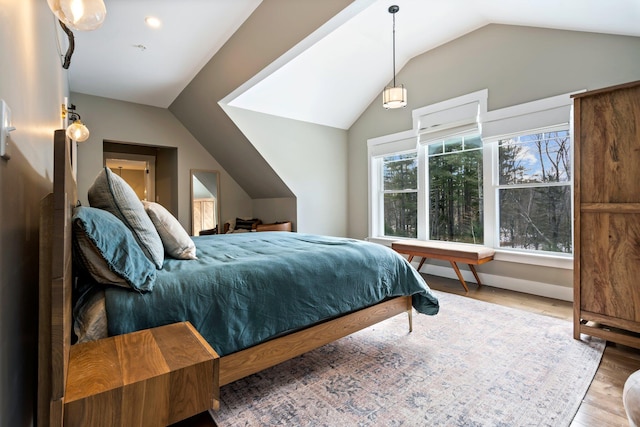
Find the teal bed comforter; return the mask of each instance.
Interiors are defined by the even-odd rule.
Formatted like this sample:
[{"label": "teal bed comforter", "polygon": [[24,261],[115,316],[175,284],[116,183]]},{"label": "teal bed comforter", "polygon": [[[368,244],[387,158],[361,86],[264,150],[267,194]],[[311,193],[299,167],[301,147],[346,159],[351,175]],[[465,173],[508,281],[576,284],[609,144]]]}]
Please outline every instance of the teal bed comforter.
[{"label": "teal bed comforter", "polygon": [[144,294],[118,287],[107,288],[105,295],[109,334],[115,335],[176,322],[189,320],[221,356],[238,351],[282,334],[371,305],[393,296],[411,295],[414,308],[421,313],[432,315],[438,312],[438,300],[418,273],[399,254],[384,246],[359,240],[286,232],[247,233],[194,237],[198,260],[165,259],[163,269],[158,272],[153,291]]}]

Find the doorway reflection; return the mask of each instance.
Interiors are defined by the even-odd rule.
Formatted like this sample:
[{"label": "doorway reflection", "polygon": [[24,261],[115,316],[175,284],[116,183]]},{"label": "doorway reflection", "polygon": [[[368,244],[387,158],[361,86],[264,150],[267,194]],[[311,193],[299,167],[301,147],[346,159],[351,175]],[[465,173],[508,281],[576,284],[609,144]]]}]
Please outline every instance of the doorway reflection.
[{"label": "doorway reflection", "polygon": [[192,233],[194,236],[206,234],[217,234],[220,214],[219,185],[219,171],[211,170],[191,169],[191,196],[192,218]]}]

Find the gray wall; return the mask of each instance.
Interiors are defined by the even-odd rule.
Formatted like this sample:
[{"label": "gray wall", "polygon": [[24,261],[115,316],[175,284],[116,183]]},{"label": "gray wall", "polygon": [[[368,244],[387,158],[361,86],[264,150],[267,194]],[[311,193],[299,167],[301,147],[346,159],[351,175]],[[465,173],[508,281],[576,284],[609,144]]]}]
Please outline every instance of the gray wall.
[{"label": "gray wall", "polygon": [[[301,232],[339,236],[346,236],[347,200],[347,131],[226,106],[224,110],[297,197],[297,231]],[[290,216],[278,220],[296,220]],[[264,204],[267,199],[262,199],[261,209],[265,208]]]},{"label": "gray wall", "polygon": [[10,146],[11,160],[0,159],[0,295],[0,426],[27,426],[33,424],[37,378],[37,359],[39,207],[41,199],[52,190],[53,158],[53,131],[62,126],[60,115],[61,105],[67,93],[66,73],[62,68],[55,41],[57,26],[44,0],[0,0],[0,97],[7,102],[12,111],[13,125],[18,129],[11,133]]},{"label": "gray wall", "polygon": [[88,205],[87,192],[103,165],[103,140],[146,145],[177,148],[178,173],[174,178],[178,191],[178,219],[186,230],[191,230],[190,181],[190,169],[207,169],[220,171],[220,202],[222,219],[254,215],[252,201],[246,193],[173,115],[169,110],[165,109],[72,92],[71,99],[91,133],[90,139],[78,145],[78,190],[80,199],[83,204]]},{"label": "gray wall", "polygon": [[[348,135],[349,152],[348,175],[348,233],[350,237],[363,238],[368,234],[367,139],[411,129],[413,109],[486,88],[489,92],[488,109],[492,110],[547,97],[584,89],[588,90],[640,79],[640,38],[500,25],[489,25],[411,60],[398,74],[396,81],[406,85],[408,92],[408,104],[405,110],[383,110],[378,96],[351,128]],[[493,262],[478,268],[483,272],[497,276],[492,284],[498,286],[507,286],[516,279],[546,283],[566,287],[572,287],[571,270],[538,267],[502,262]]]}]

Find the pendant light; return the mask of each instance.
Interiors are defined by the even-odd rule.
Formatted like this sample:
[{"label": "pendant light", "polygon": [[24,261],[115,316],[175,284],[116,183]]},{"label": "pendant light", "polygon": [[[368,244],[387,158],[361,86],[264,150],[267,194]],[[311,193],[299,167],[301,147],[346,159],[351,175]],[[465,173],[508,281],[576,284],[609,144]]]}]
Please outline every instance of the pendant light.
[{"label": "pendant light", "polygon": [[106,16],[106,8],[103,0],[47,0],[49,6],[52,11],[59,20],[72,30],[83,31],[90,31],[99,28],[103,23]]},{"label": "pendant light", "polygon": [[90,31],[101,27],[106,16],[106,8],[103,0],[47,0],[49,7],[58,20],[61,27],[68,37],[68,45],[62,65],[63,69],[69,69],[71,58],[74,52],[75,46],[75,38],[72,30],[83,31]]},{"label": "pendant light", "polygon": [[383,92],[383,107],[386,109],[392,109],[405,107],[407,104],[407,91],[404,85],[396,86],[395,77],[396,74],[395,69],[395,15],[399,10],[399,6],[395,5],[391,5],[388,10],[393,16],[393,86],[386,87]]}]

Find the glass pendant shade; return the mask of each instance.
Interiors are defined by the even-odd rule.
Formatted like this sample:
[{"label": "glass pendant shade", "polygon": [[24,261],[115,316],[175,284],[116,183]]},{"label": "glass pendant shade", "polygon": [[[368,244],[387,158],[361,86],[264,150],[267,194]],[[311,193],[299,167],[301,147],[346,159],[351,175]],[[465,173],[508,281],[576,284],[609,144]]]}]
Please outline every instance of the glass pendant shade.
[{"label": "glass pendant shade", "polygon": [[407,91],[403,84],[402,86],[390,87],[386,87],[383,92],[383,107],[386,109],[404,108],[407,104]]},{"label": "glass pendant shade", "polygon": [[106,16],[106,8],[103,0],[47,0],[49,7],[58,19],[71,29],[81,31],[88,31],[97,29],[102,25]]},{"label": "glass pendant shade", "polygon": [[77,120],[67,127],[66,134],[68,138],[77,142],[81,142],[85,141],[89,138],[90,134],[88,128],[79,120]]}]

